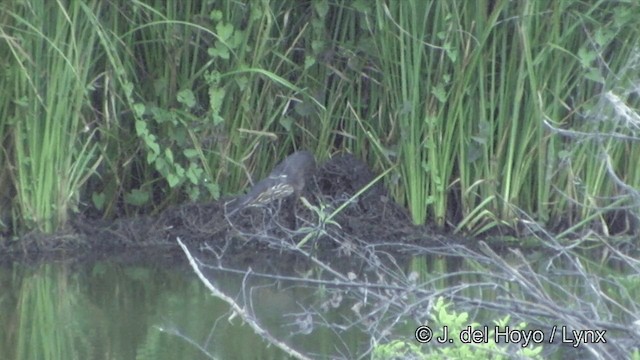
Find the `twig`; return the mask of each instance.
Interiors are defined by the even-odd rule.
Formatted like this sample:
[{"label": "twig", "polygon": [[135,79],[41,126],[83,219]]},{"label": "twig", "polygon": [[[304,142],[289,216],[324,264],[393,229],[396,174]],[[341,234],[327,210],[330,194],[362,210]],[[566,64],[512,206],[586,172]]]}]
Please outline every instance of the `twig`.
[{"label": "twig", "polygon": [[277,339],[259,325],[251,315],[242,308],[230,297],[226,295],[215,287],[204,275],[200,270],[198,265],[186,246],[182,242],[178,236],[177,241],[180,246],[187,257],[191,266],[200,279],[203,284],[211,291],[213,295],[228,303],[237,315],[238,315],[253,329],[255,333],[264,338],[270,343],[275,345],[286,353],[298,359],[311,359],[304,355],[289,346],[285,343]]}]

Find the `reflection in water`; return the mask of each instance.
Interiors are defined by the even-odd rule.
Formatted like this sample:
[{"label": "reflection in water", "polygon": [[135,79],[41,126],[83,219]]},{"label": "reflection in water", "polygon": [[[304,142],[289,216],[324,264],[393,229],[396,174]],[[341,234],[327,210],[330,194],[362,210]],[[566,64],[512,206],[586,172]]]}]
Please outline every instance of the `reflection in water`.
[{"label": "reflection in water", "polygon": [[[62,261],[26,266],[15,263],[0,268],[0,283],[2,290],[0,297],[0,353],[3,359],[36,359],[51,360],[84,359],[208,359],[206,352],[220,359],[280,359],[288,357],[282,351],[268,344],[231,313],[227,304],[215,298],[200,282],[184,261],[177,264],[158,263],[162,257],[154,255],[145,263],[126,264],[114,260],[75,264]],[[314,328],[309,306],[321,300],[314,295],[318,291],[285,282],[261,279],[248,279],[241,274],[219,272],[215,276],[217,284],[238,298],[245,296],[259,316],[260,322],[278,337],[316,354],[335,353],[337,344],[345,351],[353,351],[357,346],[358,336],[343,336],[338,341],[335,333],[321,330],[307,336]],[[336,319],[339,315],[323,314]]]},{"label": "reflection in water", "polygon": [[[438,353],[439,349],[431,344],[419,347],[413,337],[417,325],[433,325],[434,303],[442,295],[456,307],[449,314],[465,312],[464,326],[473,323],[490,324],[511,314],[510,325],[521,323],[517,316],[528,316],[529,325],[546,330],[547,322],[562,323],[562,319],[592,319],[581,314],[598,299],[580,276],[557,268],[552,272],[545,267],[535,273],[533,269],[547,262],[524,262],[521,257],[497,256],[490,252],[488,256],[388,256],[386,264],[383,255],[388,251],[360,252],[347,258],[331,253],[322,259],[324,268],[277,251],[271,258],[264,252],[257,253],[255,262],[235,256],[236,263],[223,265],[214,257],[202,261],[201,267],[208,280],[243,309],[255,316],[257,324],[272,336],[312,358],[350,358],[392,350],[391,355],[406,349],[423,355]],[[134,261],[114,259],[80,262],[50,261],[28,266],[16,263],[0,267],[0,359],[230,359],[282,359],[288,356],[255,333],[226,303],[216,298],[206,289],[179,252],[144,254]],[[601,283],[611,294],[625,294],[632,307],[640,291],[635,276],[622,293],[612,279]],[[568,354],[557,347],[545,346],[545,358],[552,354],[559,358]],[[625,329],[623,324],[617,327],[599,322],[601,329]],[[538,295],[549,302],[528,300],[531,296]],[[528,304],[518,310],[513,304]],[[612,330],[607,341],[615,340]],[[358,263],[356,255],[366,260]],[[529,311],[534,303],[537,312]]]},{"label": "reflection in water", "polygon": [[[110,260],[81,264],[71,264],[63,261],[27,266],[16,264],[0,267],[0,324],[0,353],[3,359],[41,359],[45,360],[90,359],[208,359],[206,355],[188,341],[207,346],[206,351],[221,359],[279,359],[287,357],[275,347],[270,347],[248,327],[232,316],[227,305],[211,296],[185,264],[138,263],[133,265]],[[280,336],[294,338],[296,319],[282,317],[281,314],[296,312],[296,302],[292,294],[283,289],[276,291],[269,285],[253,288],[256,309],[265,314],[262,319],[275,329],[280,329]],[[238,287],[238,279],[232,275],[219,274],[217,281],[229,287]],[[315,344],[323,342],[314,336]],[[324,343],[331,350],[331,343]]]}]

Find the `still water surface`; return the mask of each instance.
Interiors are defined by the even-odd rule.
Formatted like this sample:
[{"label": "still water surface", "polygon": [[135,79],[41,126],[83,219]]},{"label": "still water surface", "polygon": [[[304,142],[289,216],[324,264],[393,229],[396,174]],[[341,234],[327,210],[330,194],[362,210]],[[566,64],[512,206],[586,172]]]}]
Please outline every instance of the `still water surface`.
[{"label": "still water surface", "polygon": [[[237,316],[232,313],[229,305],[212,295],[189,266],[183,253],[177,250],[166,250],[144,253],[138,250],[99,259],[58,258],[37,261],[19,260],[0,264],[0,360],[141,359],[285,359],[288,355],[274,345],[270,346]],[[452,257],[414,257],[407,263],[398,261],[396,274],[419,273],[420,298],[390,291],[394,282],[388,281],[380,288],[350,288],[360,296],[350,297],[346,287],[334,286],[333,279],[314,266],[302,266],[278,253],[273,259],[262,253],[255,253],[255,263],[239,259],[236,272],[203,269],[214,286],[234,299],[242,309],[252,309],[260,325],[276,338],[303,353],[318,359],[359,358],[371,348],[371,330],[384,329],[385,321],[370,322],[371,314],[391,321],[393,333],[388,336],[414,343],[413,333],[419,320],[428,319],[429,298],[448,289],[474,316],[468,320],[486,324],[509,315],[508,306],[502,307],[506,295],[514,299],[527,299],[538,293],[568,310],[540,318],[561,325],[578,307],[583,309],[600,302],[581,274],[545,271],[545,258],[536,262],[543,269],[525,273],[538,282],[513,281],[512,273],[500,273],[514,268],[508,265],[490,270],[480,267],[481,263]],[[382,276],[392,279],[392,273],[375,273],[384,267],[373,267],[373,272],[355,261],[335,257],[329,259],[341,272],[357,274],[357,280],[373,284]],[[552,354],[557,358],[582,358],[586,352],[577,353],[570,347],[547,346],[546,359]],[[609,294],[633,294],[616,300],[626,307],[635,307],[639,286],[633,285]],[[405,307],[389,311],[404,303],[414,307],[408,322],[395,315],[404,313]],[[369,299],[370,311],[360,310],[355,306],[362,298]],[[373,302],[375,289],[388,296],[389,301]],[[488,311],[484,304],[491,304],[501,312]],[[610,309],[609,316],[616,320],[620,315]],[[548,323],[533,324],[544,330]],[[377,334],[378,338],[386,338],[387,334]]]},{"label": "still water surface", "polygon": [[[156,253],[145,255],[133,261],[114,258],[81,262],[59,259],[25,265],[23,261],[0,265],[0,359],[40,359],[44,360],[95,359],[208,359],[198,346],[220,359],[280,359],[288,357],[280,349],[268,345],[237,317],[230,317],[229,306],[211,295],[194,274],[179,253]],[[330,353],[336,350],[334,340],[321,334],[312,337],[296,335],[295,319],[283,318],[281,314],[296,312],[297,298],[304,298],[299,289],[287,289],[285,285],[278,290],[271,286],[253,288],[254,308],[263,315],[261,319],[276,335],[316,353]],[[242,280],[230,275],[220,274],[216,280],[221,286],[239,284]],[[357,346],[357,337],[351,340],[343,338],[339,341],[345,346]]]}]

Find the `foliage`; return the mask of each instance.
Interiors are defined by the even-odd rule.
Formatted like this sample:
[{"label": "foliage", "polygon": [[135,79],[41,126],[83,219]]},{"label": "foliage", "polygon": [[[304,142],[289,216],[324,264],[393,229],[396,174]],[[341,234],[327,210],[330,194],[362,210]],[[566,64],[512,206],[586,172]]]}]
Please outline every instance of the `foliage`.
[{"label": "foliage", "polygon": [[[190,201],[207,201],[240,191],[294,149],[308,148],[321,160],[335,151],[346,150],[367,161],[377,173],[391,170],[385,184],[395,199],[408,207],[416,225],[429,220],[459,232],[478,234],[505,227],[514,229],[532,224],[559,229],[564,237],[594,226],[604,234],[631,232],[638,207],[633,201],[639,187],[636,84],[638,71],[638,4],[631,2],[586,2],[567,0],[552,3],[517,1],[338,1],[320,0],[309,3],[265,1],[247,3],[222,1],[172,3],[131,1],[114,7],[96,2],[62,3],[10,1],[0,7],[4,76],[0,124],[3,153],[0,163],[0,181],[11,183],[0,192],[3,203],[11,203],[12,220],[7,220],[7,208],[0,210],[0,227],[51,231],[63,225],[71,212],[91,210],[104,217],[162,211],[167,205]],[[622,226],[612,220],[619,211],[627,221]]]},{"label": "foliage", "polygon": [[[431,327],[441,329],[446,326],[449,332],[447,337],[454,340],[451,346],[419,346],[414,343],[401,340],[396,340],[389,343],[376,346],[372,358],[380,360],[385,359],[473,359],[481,358],[489,359],[508,359],[514,356],[530,359],[541,359],[540,354],[542,347],[532,345],[519,349],[517,354],[510,354],[505,351],[504,347],[495,342],[495,328],[503,330],[509,323],[510,316],[508,315],[501,319],[494,321],[495,327],[487,333],[488,342],[476,342],[466,344],[460,341],[460,333],[466,329],[482,329],[481,325],[477,323],[468,324],[468,313],[464,312],[460,313],[450,309],[451,303],[445,303],[443,298],[439,296],[433,308],[433,315],[434,321]],[[519,329],[525,329],[528,325],[522,322],[514,328]],[[434,339],[442,334],[434,334]]]},{"label": "foliage", "polygon": [[7,53],[3,56],[8,65],[4,70],[8,80],[3,83],[4,112],[0,127],[8,129],[6,141],[12,147],[3,151],[12,165],[3,169],[8,172],[16,193],[13,210],[13,222],[16,227],[50,232],[66,223],[69,211],[77,209],[80,199],[80,192],[88,177],[93,174],[102,159],[97,155],[96,130],[92,123],[89,107],[95,61],[93,43],[95,36],[79,5],[65,7],[58,3],[43,1],[35,1],[30,4],[12,4],[15,8],[3,7],[2,13],[7,22],[0,31],[0,35],[6,40]]}]

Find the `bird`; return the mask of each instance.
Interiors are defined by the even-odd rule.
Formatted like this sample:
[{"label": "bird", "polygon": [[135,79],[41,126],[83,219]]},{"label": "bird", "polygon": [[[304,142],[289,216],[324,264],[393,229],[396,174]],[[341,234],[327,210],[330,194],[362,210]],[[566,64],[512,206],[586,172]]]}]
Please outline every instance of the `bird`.
[{"label": "bird", "polygon": [[227,216],[231,216],[238,211],[248,207],[266,205],[274,201],[286,198],[293,195],[298,199],[307,182],[314,175],[316,168],[316,162],[314,157],[309,151],[303,150],[295,152],[288,156],[273,169],[267,177],[256,183],[246,195],[242,196],[231,204],[231,210],[227,212]]}]

